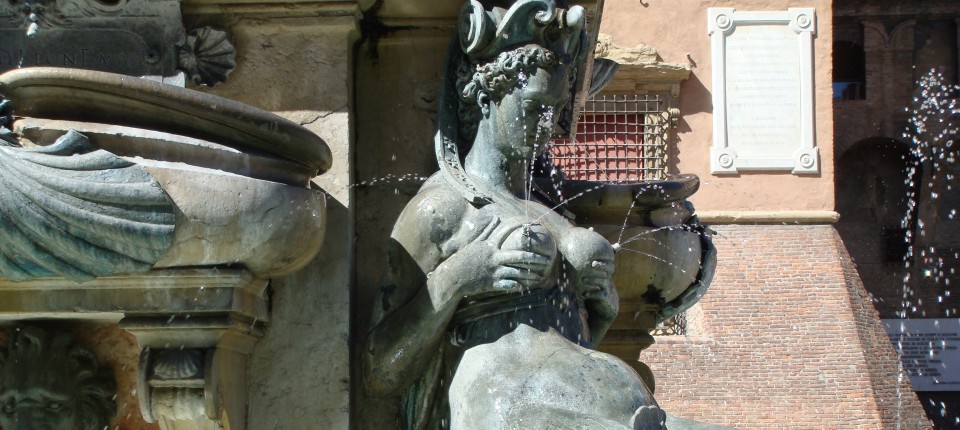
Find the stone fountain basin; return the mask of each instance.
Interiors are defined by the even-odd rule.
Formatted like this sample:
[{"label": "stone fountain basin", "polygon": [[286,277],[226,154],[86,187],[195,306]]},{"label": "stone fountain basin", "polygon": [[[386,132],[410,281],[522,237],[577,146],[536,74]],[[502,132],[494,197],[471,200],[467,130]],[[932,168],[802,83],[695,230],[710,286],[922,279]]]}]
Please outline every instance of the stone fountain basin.
[{"label": "stone fountain basin", "polygon": [[[50,68],[20,69],[0,75],[0,94],[12,102],[16,116],[12,127],[25,151],[50,145],[73,129],[88,138],[92,151],[103,151],[142,168],[169,199],[174,219],[169,245],[149,267],[133,270],[221,266],[243,267],[263,279],[291,272],[310,262],[322,246],[327,212],[324,193],[310,188],[310,180],[330,167],[330,152],[325,142],[309,130],[273,114],[223,98],[147,80],[94,71]],[[107,269],[96,272],[96,276],[132,271]],[[99,175],[106,178],[114,172],[104,169]],[[89,176],[83,180],[96,181],[99,177]],[[101,229],[111,229],[109,222]],[[76,200],[75,196],[60,197]]]},{"label": "stone fountain basin", "polygon": [[140,78],[96,71],[64,68],[37,67],[13,70],[0,75],[0,94],[13,101],[16,116],[88,122],[145,129],[204,140],[245,153],[264,155],[304,166],[311,177],[322,173],[329,169],[332,160],[329,148],[317,135],[299,125],[266,111],[225,98]]},{"label": "stone fountain basin", "polygon": [[565,181],[563,188],[563,196],[582,195],[568,202],[566,208],[575,215],[579,225],[593,228],[611,242],[618,245],[614,278],[621,300],[621,316],[628,319],[633,318],[636,312],[659,312],[663,305],[676,299],[698,282],[704,257],[704,236],[693,225],[693,207],[685,200],[699,189],[699,179],[694,175],[676,175],[662,181],[650,181],[634,184],[605,184],[593,181]]}]

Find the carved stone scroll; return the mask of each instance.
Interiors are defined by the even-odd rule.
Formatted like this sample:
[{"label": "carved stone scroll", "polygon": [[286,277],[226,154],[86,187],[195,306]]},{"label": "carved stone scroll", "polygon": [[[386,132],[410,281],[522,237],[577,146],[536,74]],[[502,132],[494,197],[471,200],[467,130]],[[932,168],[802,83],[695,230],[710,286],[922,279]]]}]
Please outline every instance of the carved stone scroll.
[{"label": "carved stone scroll", "polygon": [[76,281],[85,281],[108,273],[139,272],[149,270],[166,252],[173,238],[175,218],[173,205],[157,181],[150,176],[144,167],[122,159],[104,150],[95,150],[83,134],[71,131],[49,146],[26,148],[13,146],[4,140],[0,145],[0,237],[5,245],[0,248],[0,277],[19,281],[48,276],[63,276]]}]

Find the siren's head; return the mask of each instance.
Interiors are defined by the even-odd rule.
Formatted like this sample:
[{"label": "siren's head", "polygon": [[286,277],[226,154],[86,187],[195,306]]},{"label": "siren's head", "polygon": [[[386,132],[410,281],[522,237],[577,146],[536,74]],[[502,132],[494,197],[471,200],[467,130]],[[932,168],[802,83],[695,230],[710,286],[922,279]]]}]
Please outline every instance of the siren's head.
[{"label": "siren's head", "polygon": [[460,97],[460,134],[467,142],[474,139],[479,122],[485,119],[499,121],[497,142],[519,142],[516,155],[528,159],[535,147],[542,150],[553,133],[555,125],[571,112],[567,107],[576,86],[577,69],[584,58],[584,10],[578,6],[568,9],[558,8],[553,0],[519,0],[503,6],[501,2],[489,6],[473,0],[461,12],[459,39],[464,58],[457,69],[457,87]]}]

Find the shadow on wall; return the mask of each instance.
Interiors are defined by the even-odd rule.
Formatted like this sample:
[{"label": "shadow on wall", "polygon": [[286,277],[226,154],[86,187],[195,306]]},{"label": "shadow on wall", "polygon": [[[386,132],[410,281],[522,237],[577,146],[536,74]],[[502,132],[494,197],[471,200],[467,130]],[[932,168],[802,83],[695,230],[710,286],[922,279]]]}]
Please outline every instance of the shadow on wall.
[{"label": "shadow on wall", "polygon": [[908,188],[906,182],[908,165],[911,164],[909,147],[904,143],[889,138],[875,137],[863,140],[853,145],[838,157],[836,171],[836,207],[841,217],[836,227],[855,262],[865,287],[874,297],[875,305],[882,318],[893,318],[898,310],[903,266],[902,258],[906,252],[905,229],[901,224],[907,210]]},{"label": "shadow on wall", "polygon": [[681,116],[675,129],[671,131],[667,147],[667,173],[673,175],[680,174],[679,166],[681,157],[680,149],[678,144],[681,139],[679,135],[693,131],[686,119],[689,115],[704,113],[712,113],[712,95],[699,78],[698,74],[695,70],[680,86],[680,107]]}]

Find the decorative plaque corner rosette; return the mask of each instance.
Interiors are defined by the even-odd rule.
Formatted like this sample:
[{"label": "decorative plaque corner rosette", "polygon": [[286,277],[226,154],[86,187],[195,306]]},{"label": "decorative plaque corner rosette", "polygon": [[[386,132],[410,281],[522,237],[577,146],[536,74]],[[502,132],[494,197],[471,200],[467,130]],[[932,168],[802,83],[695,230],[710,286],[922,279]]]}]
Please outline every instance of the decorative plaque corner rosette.
[{"label": "decorative plaque corner rosette", "polygon": [[790,8],[786,11],[739,12],[732,8],[709,8],[708,13],[708,32],[711,36],[713,95],[713,128],[714,140],[711,150],[711,172],[715,174],[734,174],[744,171],[790,171],[795,174],[819,174],[819,154],[815,142],[813,86],[813,37],[816,32],[816,14],[814,8]]}]

